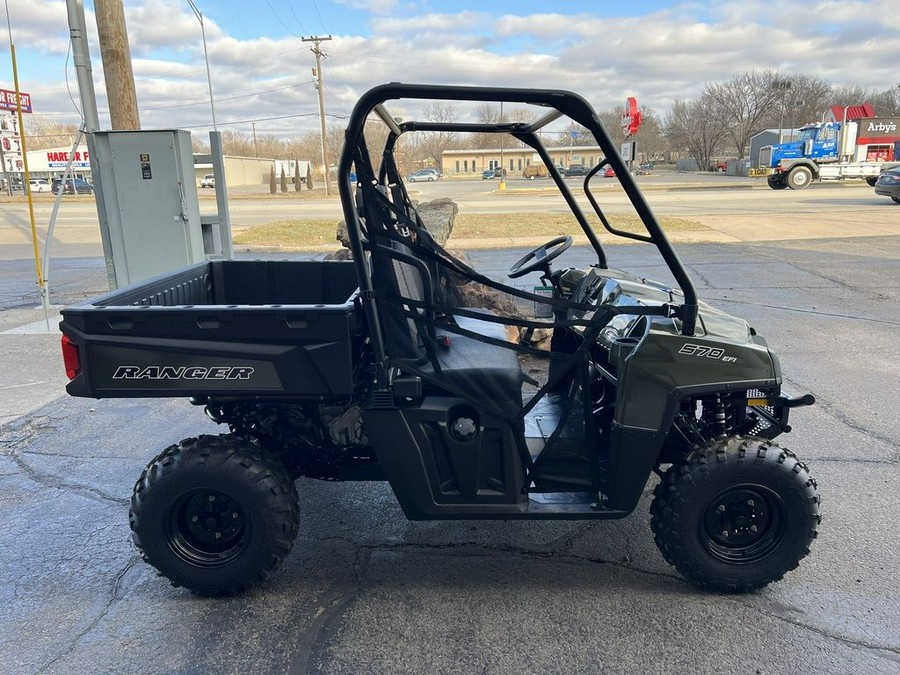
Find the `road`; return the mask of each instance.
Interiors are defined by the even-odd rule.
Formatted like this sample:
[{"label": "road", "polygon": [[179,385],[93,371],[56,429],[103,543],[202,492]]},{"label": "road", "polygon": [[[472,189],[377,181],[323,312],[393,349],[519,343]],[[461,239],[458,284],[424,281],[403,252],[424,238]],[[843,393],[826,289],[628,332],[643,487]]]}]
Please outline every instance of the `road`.
[{"label": "road", "polygon": [[[715,226],[721,216],[740,216],[761,221],[782,220],[785,227],[791,227],[785,213],[794,219],[813,218],[822,223],[842,223],[866,226],[890,225],[898,219],[898,211],[889,199],[877,196],[863,181],[844,184],[816,184],[803,191],[771,191],[753,179],[735,178],[713,174],[708,176],[637,177],[651,207],[657,215],[691,218]],[[568,207],[559,195],[539,191],[549,182],[518,179],[509,180],[507,193],[498,193],[496,181],[458,181],[446,180],[430,183],[416,183],[410,186],[413,198],[424,201],[449,195],[457,201],[461,213],[469,213],[568,212]],[[307,199],[262,195],[243,194],[230,205],[233,227],[237,231],[256,224],[288,219],[342,219],[338,198]],[[96,207],[91,197],[66,197],[62,206],[52,248],[55,256],[101,255]],[[23,203],[0,203],[0,261],[28,257],[31,249],[30,223]],[[609,180],[601,183],[596,192],[602,207],[609,214],[634,213],[626,196]],[[35,211],[39,234],[42,242],[53,204],[48,198],[36,203]],[[214,209],[214,201],[205,198],[201,203],[201,211]],[[857,228],[848,226],[848,235],[852,236]]]},{"label": "road", "polygon": [[[183,437],[217,431],[198,409],[181,400],[85,400],[60,397],[59,363],[48,356],[57,336],[0,334],[0,364],[34,380],[44,379],[51,398],[0,427],[0,673],[92,672],[427,673],[896,673],[900,671],[900,551],[895,544],[897,487],[900,482],[900,397],[895,396],[900,374],[900,237],[872,236],[683,245],[678,248],[705,301],[750,320],[778,354],[791,387],[816,394],[818,405],[793,412],[793,431],[783,441],[809,463],[822,497],[823,524],[810,556],[781,582],[746,596],[711,595],[695,590],[666,565],[654,547],[648,524],[648,494],[627,520],[601,523],[407,522],[387,485],[299,481],[301,530],[293,551],[276,577],[260,589],[236,598],[202,599],[170,586],[141,562],[129,540],[126,500],[143,465],[164,446]],[[77,255],[59,260],[56,269],[69,275],[70,298],[103,283],[101,261]],[[644,246],[611,246],[610,264],[660,279],[668,277],[653,250]],[[523,250],[471,251],[476,267],[499,278]],[[37,317],[31,309],[5,304],[0,329]],[[591,251],[575,246],[559,261],[576,267],[591,263]],[[854,225],[884,205],[879,201],[844,213]],[[834,188],[843,200],[870,199],[852,188]],[[28,258],[11,262],[24,275]]]}]

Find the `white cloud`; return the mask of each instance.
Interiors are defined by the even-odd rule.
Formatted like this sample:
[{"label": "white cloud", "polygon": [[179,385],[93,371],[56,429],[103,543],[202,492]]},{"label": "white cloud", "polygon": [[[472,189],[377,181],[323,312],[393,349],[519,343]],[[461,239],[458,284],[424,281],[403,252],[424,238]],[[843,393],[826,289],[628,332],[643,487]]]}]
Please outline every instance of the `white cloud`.
[{"label": "white cloud", "polygon": [[[576,90],[600,109],[621,105],[626,95],[637,95],[641,103],[665,112],[675,98],[695,96],[705,83],[753,69],[781,69],[787,73],[815,75],[835,85],[852,84],[882,90],[899,83],[895,59],[900,50],[900,19],[895,0],[796,0],[778,5],[758,0],[723,0],[710,4],[683,4],[643,16],[603,18],[587,14],[491,15],[487,3],[481,12],[434,13],[403,3],[403,18],[382,16],[389,9],[399,16],[397,0],[345,0],[344,4],[371,12],[372,36],[335,34],[333,42],[324,43],[327,111],[346,115],[366,88],[388,81],[559,88]],[[128,0],[127,17],[143,123],[147,127],[208,125],[211,121],[199,25],[186,3],[179,0]],[[218,122],[314,113],[317,103],[310,70],[315,59],[296,38],[240,37],[205,17]],[[59,0],[30,0],[13,8],[13,25],[20,53],[42,54],[48,66],[28,84],[38,109],[72,115],[63,79],[63,66],[68,40],[65,4]],[[316,127],[314,116],[258,124],[260,132],[292,134]],[[103,80],[93,17],[88,15],[96,87],[103,107]]]},{"label": "white cloud", "polygon": [[369,12],[375,14],[384,14],[394,10],[400,4],[399,0],[334,0],[339,4],[346,5],[352,8]]}]

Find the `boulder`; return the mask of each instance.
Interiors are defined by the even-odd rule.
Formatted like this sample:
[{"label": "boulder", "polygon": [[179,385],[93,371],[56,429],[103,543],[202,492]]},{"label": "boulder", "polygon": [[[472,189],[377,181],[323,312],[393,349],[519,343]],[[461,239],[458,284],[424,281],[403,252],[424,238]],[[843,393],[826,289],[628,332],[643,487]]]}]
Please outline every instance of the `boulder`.
[{"label": "boulder", "polygon": [[[444,197],[427,202],[422,202],[415,205],[425,228],[440,246],[445,246],[451,234],[458,211],[458,206],[452,199]],[[336,233],[336,239],[341,242],[342,246],[349,249],[349,239],[346,224],[343,220],[338,223]]]}]

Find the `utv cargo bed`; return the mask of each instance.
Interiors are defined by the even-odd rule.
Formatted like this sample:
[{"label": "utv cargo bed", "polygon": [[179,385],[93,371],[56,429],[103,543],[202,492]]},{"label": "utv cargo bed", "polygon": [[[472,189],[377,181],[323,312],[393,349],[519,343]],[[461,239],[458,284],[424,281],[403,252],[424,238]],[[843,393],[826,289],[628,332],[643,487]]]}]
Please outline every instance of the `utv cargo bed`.
[{"label": "utv cargo bed", "polygon": [[201,263],[63,310],[62,330],[67,369],[76,375],[66,387],[70,395],[89,397],[189,397],[193,396],[330,397],[348,396],[353,391],[353,336],[358,332],[356,304],[358,283],[352,261],[228,261]]}]

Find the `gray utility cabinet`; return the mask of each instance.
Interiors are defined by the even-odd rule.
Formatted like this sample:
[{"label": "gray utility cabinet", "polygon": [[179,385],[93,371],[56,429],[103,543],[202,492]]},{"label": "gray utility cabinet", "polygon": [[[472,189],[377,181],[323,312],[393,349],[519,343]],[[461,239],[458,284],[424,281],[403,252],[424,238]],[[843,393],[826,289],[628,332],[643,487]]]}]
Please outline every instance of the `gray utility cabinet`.
[{"label": "gray utility cabinet", "polygon": [[106,217],[116,283],[120,287],[205,260],[199,205],[194,173],[190,132],[183,130],[148,130],[144,131],[103,131],[94,133],[92,153],[100,176],[95,175],[100,219]]}]

